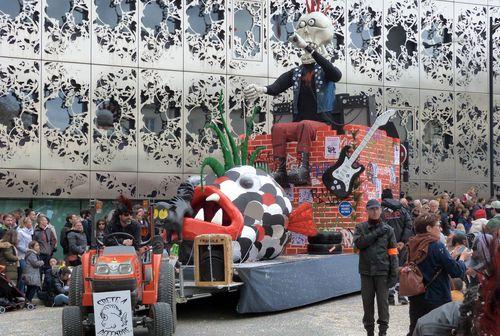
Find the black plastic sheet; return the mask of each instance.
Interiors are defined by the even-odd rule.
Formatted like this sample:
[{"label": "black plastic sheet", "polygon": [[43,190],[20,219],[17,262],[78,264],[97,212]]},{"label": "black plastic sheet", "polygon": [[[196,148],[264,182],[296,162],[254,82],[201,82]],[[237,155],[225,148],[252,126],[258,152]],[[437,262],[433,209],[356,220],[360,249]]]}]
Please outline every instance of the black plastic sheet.
[{"label": "black plastic sheet", "polygon": [[245,283],[240,292],[240,297],[237,309],[238,313],[257,313],[278,311],[297,307],[360,291],[360,277],[358,273],[358,255],[354,254],[315,256],[310,255],[282,256],[275,260],[241,264],[236,267],[237,272],[241,280]]}]

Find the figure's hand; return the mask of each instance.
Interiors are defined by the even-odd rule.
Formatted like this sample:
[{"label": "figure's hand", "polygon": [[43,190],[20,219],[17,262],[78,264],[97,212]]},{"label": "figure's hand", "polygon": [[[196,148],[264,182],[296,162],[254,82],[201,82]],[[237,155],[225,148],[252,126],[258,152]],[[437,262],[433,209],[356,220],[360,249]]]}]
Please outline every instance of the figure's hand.
[{"label": "figure's hand", "polygon": [[399,251],[403,249],[405,245],[403,242],[398,242],[397,244],[397,248]]},{"label": "figure's hand", "polygon": [[299,48],[304,49],[308,44],[300,35],[296,34],[294,34],[289,38],[289,42],[293,44],[295,46]]},{"label": "figure's hand", "polygon": [[246,98],[250,100],[253,100],[257,98],[262,94],[263,94],[267,93],[267,89],[266,87],[262,87],[255,84],[251,84],[244,88],[243,92]]},{"label": "figure's hand", "polygon": [[126,246],[132,246],[133,242],[132,239],[126,239],[124,240],[123,240],[122,244]]},{"label": "figure's hand", "polygon": [[466,249],[461,253],[460,258],[460,260],[463,261],[467,261],[471,256],[473,252],[472,250]]}]

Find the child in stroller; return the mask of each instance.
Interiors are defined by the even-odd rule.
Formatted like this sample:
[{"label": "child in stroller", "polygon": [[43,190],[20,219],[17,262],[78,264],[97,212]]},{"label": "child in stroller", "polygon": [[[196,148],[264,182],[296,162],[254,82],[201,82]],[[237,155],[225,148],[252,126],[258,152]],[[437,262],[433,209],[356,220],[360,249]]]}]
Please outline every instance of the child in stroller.
[{"label": "child in stroller", "polygon": [[9,310],[15,310],[25,308],[29,310],[35,309],[34,305],[30,303],[26,303],[24,299],[24,294],[18,290],[18,288],[9,280],[4,272],[6,266],[0,265],[0,314],[2,314]]}]

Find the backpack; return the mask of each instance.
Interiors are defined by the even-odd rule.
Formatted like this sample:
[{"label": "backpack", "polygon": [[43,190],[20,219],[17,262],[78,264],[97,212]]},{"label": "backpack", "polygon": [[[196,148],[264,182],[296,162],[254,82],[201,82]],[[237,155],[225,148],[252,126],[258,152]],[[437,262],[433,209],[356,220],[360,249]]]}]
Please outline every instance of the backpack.
[{"label": "backpack", "polygon": [[424,286],[423,276],[420,270],[417,265],[413,262],[407,262],[402,267],[399,272],[399,294],[402,296],[414,296],[425,293],[426,290],[442,271],[442,268],[436,273],[428,284]]}]

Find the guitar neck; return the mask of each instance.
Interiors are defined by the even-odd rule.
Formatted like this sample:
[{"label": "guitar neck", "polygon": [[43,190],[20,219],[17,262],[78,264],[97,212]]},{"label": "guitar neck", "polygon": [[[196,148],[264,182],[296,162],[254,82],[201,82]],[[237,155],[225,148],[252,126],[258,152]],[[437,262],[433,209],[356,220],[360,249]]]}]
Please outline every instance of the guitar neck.
[{"label": "guitar neck", "polygon": [[361,143],[356,147],[356,149],[353,153],[349,159],[350,164],[354,163],[359,156],[361,152],[366,146],[371,139],[372,137],[379,127],[379,125],[378,124],[374,124],[370,129],[363,139]]}]

